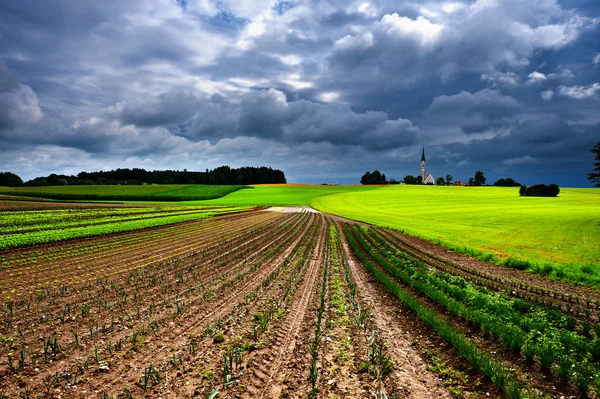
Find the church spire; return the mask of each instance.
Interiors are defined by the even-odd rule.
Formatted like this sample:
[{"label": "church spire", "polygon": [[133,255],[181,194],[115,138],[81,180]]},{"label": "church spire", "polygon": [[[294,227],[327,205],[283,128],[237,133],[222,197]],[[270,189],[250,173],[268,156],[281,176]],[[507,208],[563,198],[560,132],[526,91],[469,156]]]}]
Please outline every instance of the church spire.
[{"label": "church spire", "polygon": [[423,149],[421,161],[426,161],[424,151],[424,147],[423,145]]}]

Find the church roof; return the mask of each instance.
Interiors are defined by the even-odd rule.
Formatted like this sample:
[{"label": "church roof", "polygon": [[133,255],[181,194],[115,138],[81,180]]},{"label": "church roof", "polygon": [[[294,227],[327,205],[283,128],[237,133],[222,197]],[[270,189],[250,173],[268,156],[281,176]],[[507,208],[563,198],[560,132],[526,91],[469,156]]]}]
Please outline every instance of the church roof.
[{"label": "church roof", "polygon": [[426,161],[424,151],[424,146],[423,149],[421,161]]}]

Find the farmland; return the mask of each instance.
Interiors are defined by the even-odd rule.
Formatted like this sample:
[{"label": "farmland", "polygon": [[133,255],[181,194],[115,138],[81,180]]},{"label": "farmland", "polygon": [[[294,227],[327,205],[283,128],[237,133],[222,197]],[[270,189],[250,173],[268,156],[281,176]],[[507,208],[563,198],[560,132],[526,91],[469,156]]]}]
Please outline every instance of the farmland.
[{"label": "farmland", "polygon": [[[585,223],[582,215],[593,219],[596,204],[593,190],[562,190],[563,223],[536,226],[537,237],[519,231],[561,208],[546,199],[534,203],[504,189],[470,190],[435,187],[437,197],[423,194],[429,187],[301,187],[256,186],[212,200],[163,204],[158,202],[118,204],[0,201],[0,397],[127,398],[326,398],[577,397],[600,398],[600,295],[594,287],[570,284],[575,273],[555,279],[526,271],[465,256],[466,249],[451,251],[430,241],[496,248],[513,232],[533,248],[556,237],[573,240],[572,247],[543,260],[592,265],[597,249],[576,245],[595,231],[593,223]],[[503,254],[537,256],[511,248],[493,253],[499,260]],[[461,206],[474,211],[466,214],[442,210]],[[306,206],[308,202],[331,213],[322,213]],[[568,237],[574,223],[580,236]],[[485,235],[490,225],[500,233]],[[594,268],[585,275],[593,284]],[[471,235],[459,236],[469,226]]]},{"label": "farmland", "polygon": [[312,200],[311,206],[322,211],[398,230],[410,235],[423,238],[454,250],[498,263],[576,282],[600,286],[600,223],[600,191],[596,189],[573,189],[563,188],[558,198],[519,197],[515,188],[475,187],[390,186],[371,191],[356,193],[351,192],[319,197]]},{"label": "farmland", "polygon": [[115,233],[159,226],[204,218],[220,214],[238,212],[245,209],[240,207],[199,207],[153,206],[138,207],[130,206],[126,207],[110,206],[81,206],[62,204],[62,207],[43,206],[33,203],[18,203],[8,202],[4,203],[0,202],[0,249],[4,249],[37,244],[43,244],[70,239],[80,238]]},{"label": "farmland", "polygon": [[[465,397],[486,395],[515,397],[595,395],[600,386],[600,330],[596,328],[600,311],[600,296],[596,291],[452,254],[393,230],[367,225],[313,211],[305,207],[279,207],[224,214],[177,224],[1,251],[0,366],[0,392],[7,397],[119,398],[294,397]],[[154,212],[153,208],[81,204],[76,210],[67,204],[59,223],[70,223],[95,210],[98,214],[89,221]],[[18,220],[20,209],[4,227],[28,229],[49,216]]]},{"label": "farmland", "polygon": [[245,186],[208,185],[96,185],[87,186],[56,186],[11,188],[7,187],[0,187],[0,195],[30,198],[41,198],[57,200],[87,200],[136,201],[182,201],[211,199],[220,197],[243,188]]}]

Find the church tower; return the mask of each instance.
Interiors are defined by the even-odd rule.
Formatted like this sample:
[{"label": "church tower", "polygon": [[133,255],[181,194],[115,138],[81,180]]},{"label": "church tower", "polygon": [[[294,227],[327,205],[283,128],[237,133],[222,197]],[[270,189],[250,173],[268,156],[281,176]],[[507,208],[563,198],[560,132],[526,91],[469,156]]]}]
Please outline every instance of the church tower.
[{"label": "church tower", "polygon": [[426,177],[426,160],[424,152],[424,148],[423,146],[422,159],[421,157],[420,170],[420,174],[423,182],[425,181]]}]

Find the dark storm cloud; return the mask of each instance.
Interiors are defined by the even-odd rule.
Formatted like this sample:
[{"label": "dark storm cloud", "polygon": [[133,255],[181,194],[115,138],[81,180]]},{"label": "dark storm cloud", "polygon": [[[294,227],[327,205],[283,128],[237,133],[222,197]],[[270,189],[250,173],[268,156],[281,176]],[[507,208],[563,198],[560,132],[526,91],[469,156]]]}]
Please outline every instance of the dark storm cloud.
[{"label": "dark storm cloud", "polygon": [[19,127],[24,127],[35,124],[42,118],[43,113],[38,104],[37,96],[30,86],[22,84],[18,80],[16,74],[0,62],[0,134],[4,131],[9,131]]},{"label": "dark storm cloud", "polygon": [[472,176],[472,170],[479,169],[486,171],[489,178],[494,180],[501,177],[512,176],[528,180],[529,184],[540,182],[562,181],[563,185],[576,186],[585,184],[585,171],[590,169],[592,158],[590,150],[600,137],[600,124],[589,125],[579,124],[570,124],[558,118],[547,117],[538,119],[525,120],[510,130],[509,134],[485,140],[479,139],[464,143],[456,143],[443,146],[446,152],[445,167],[468,159],[468,168],[460,168]]},{"label": "dark storm cloud", "polygon": [[0,66],[0,169],[8,168],[29,178],[42,171],[55,172],[123,166],[200,169],[222,165],[265,164],[284,169],[293,181],[357,182],[355,176],[376,168],[389,170],[388,177],[415,174],[422,144],[426,144],[432,171],[461,175],[481,166],[491,173],[561,175],[563,169],[582,176],[589,172],[589,149],[598,136],[600,85],[599,49],[600,15],[596,2],[585,0],[424,1],[304,0],[293,1],[261,0],[242,2],[235,0],[151,0],[143,2],[101,1],[25,1],[0,3],[0,61],[9,67]]},{"label": "dark storm cloud", "polygon": [[293,144],[308,142],[327,142],[334,145],[349,145],[362,146],[374,150],[392,149],[412,145],[420,141],[420,131],[409,120],[403,119],[392,120],[384,112],[374,112],[356,113],[349,106],[338,104],[322,104],[304,100],[288,101],[282,92],[272,89],[253,92],[243,96],[239,103],[233,103],[220,95],[215,95],[200,106],[190,128],[185,134],[189,138],[216,140],[227,137],[249,136],[265,139],[274,139]]},{"label": "dark storm cloud", "polygon": [[160,94],[159,97],[120,102],[108,108],[106,114],[111,117],[117,119],[123,124],[130,124],[142,127],[164,126],[175,125],[182,123],[190,119],[195,113],[198,108],[200,103],[198,99],[194,94],[180,90],[176,90]]},{"label": "dark storm cloud", "polygon": [[519,111],[519,103],[512,97],[502,95],[499,91],[486,89],[473,94],[464,91],[452,96],[443,95],[434,98],[432,103],[424,113],[430,117],[440,121],[451,121],[459,125],[463,132],[468,134],[477,133],[506,128],[513,125],[517,122],[515,118]]}]

